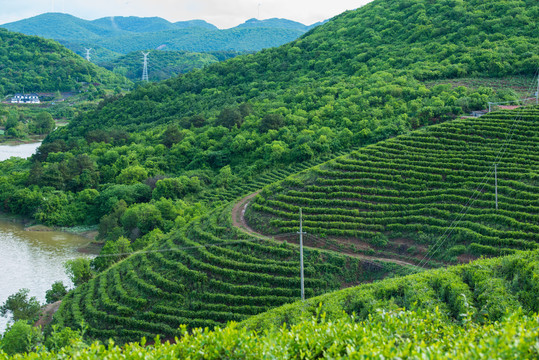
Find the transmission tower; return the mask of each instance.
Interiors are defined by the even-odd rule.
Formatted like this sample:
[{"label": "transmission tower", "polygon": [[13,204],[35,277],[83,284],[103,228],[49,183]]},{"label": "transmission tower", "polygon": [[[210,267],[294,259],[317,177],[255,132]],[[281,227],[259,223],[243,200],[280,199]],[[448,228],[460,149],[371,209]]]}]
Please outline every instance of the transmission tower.
[{"label": "transmission tower", "polygon": [[142,77],[142,81],[149,81],[148,72],[148,58],[149,52],[147,53],[142,52],[142,53],[144,57],[144,61]]},{"label": "transmission tower", "polygon": [[90,61],[90,51],[93,49],[89,48],[85,48],[86,52],[86,59],[89,63]]}]

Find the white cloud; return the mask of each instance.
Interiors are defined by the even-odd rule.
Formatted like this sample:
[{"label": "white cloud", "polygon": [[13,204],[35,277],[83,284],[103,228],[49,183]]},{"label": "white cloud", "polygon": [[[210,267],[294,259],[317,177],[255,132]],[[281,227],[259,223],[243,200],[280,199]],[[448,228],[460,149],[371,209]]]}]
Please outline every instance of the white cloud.
[{"label": "white cloud", "polygon": [[15,21],[51,11],[64,12],[89,20],[108,16],[138,16],[143,17],[158,16],[174,22],[184,20],[203,19],[221,28],[227,28],[235,26],[251,18],[257,18],[260,4],[260,18],[264,19],[277,17],[290,19],[306,24],[310,24],[330,18],[346,10],[360,7],[371,0],[336,0],[332,1],[292,0],[171,0],[67,0],[0,0],[0,24]]}]

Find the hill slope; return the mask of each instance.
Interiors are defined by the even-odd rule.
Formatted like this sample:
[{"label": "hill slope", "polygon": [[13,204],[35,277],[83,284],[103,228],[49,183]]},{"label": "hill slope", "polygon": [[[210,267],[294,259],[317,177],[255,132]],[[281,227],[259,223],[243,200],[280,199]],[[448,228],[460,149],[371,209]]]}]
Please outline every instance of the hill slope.
[{"label": "hill slope", "polygon": [[515,255],[493,259],[476,261],[467,265],[455,266],[437,270],[432,270],[400,278],[388,279],[371,284],[367,284],[327,294],[308,300],[304,303],[289,304],[252,318],[242,323],[247,329],[260,330],[280,326],[286,322],[289,326],[308,319],[319,313],[326,313],[326,318],[331,319],[339,318],[344,312],[350,315],[355,314],[356,320],[362,320],[380,310],[393,310],[398,309],[421,310],[431,314],[440,314],[451,321],[464,323],[468,320],[480,322],[498,321],[521,310],[525,313],[538,313],[539,305],[536,300],[539,295],[539,283],[535,275],[539,269],[539,252],[531,251]]},{"label": "hill slope", "polygon": [[[481,118],[470,118],[434,126],[364,148],[347,156],[338,158],[262,191],[245,213],[250,226],[262,232],[275,235],[297,232],[299,208],[303,208],[304,230],[312,236],[328,237],[341,246],[355,249],[360,253],[402,257],[424,263],[432,259],[447,261],[467,261],[474,256],[507,254],[519,250],[536,249],[539,245],[539,186],[537,179],[539,164],[539,147],[537,143],[539,132],[539,107],[489,113]],[[494,163],[497,164],[497,190],[495,186]],[[498,201],[498,210],[496,206],[496,190]]]},{"label": "hill slope", "polygon": [[[280,305],[295,301],[300,296],[299,253],[297,247],[249,236],[231,226],[229,206],[192,222],[187,227],[159,240],[156,244],[115,265],[87,283],[79,287],[63,300],[61,308],[55,315],[55,321],[60,325],[78,328],[83,321],[88,327],[88,335],[103,340],[112,337],[120,341],[134,341],[143,336],[151,338],[158,334],[168,339],[181,334],[178,328],[182,323],[190,328],[220,325],[232,320],[238,321]],[[307,250],[305,254],[305,294],[309,297],[340,288],[345,284],[356,284],[390,275],[410,273],[410,269],[391,263],[373,262],[331,253]]]},{"label": "hill slope", "polygon": [[[195,53],[183,51],[150,51],[148,67],[150,81],[158,81],[168,79],[175,76],[189,72],[195,69],[202,68],[210,64],[240,55],[240,53],[234,52],[206,53]],[[141,52],[133,52],[128,54],[107,62],[100,62],[99,65],[109,70],[122,74],[131,80],[136,81],[141,79],[142,69],[142,57]]]},{"label": "hill slope", "polygon": [[83,83],[99,83],[107,85],[124,84],[125,78],[119,76],[86,61],[54,41],[32,36],[28,36],[0,29],[0,59],[1,63],[0,70],[0,94],[6,94],[18,92],[43,91],[68,91],[79,89]]},{"label": "hill slope", "polygon": [[191,333],[187,332],[173,344],[153,346],[130,344],[122,348],[110,344],[106,345],[94,344],[90,347],[79,347],[77,343],[55,352],[42,351],[28,354],[28,358],[64,359],[76,355],[79,359],[108,358],[158,359],[163,357],[213,359],[232,358],[259,359],[269,357],[284,359],[296,359],[301,357],[342,359],[419,358],[454,359],[505,358],[535,358],[539,355],[536,344],[539,335],[537,305],[533,300],[537,298],[539,285],[535,276],[539,265],[538,252],[500,259],[476,262],[469,265],[450,268],[444,271],[432,271],[399,279],[393,279],[348,289],[279,308],[252,318],[241,324],[231,324],[224,328],[211,331],[199,329]]},{"label": "hill slope", "polygon": [[[445,121],[506,95],[482,87],[475,90],[441,85],[428,88],[420,81],[458,74],[493,76],[519,73],[534,74],[539,59],[525,52],[538,50],[535,23],[509,22],[503,28],[497,25],[509,10],[519,19],[535,17],[539,6],[536,1],[507,2],[459,1],[436,2],[419,0],[402,2],[375,1],[356,11],[345,13],[288,45],[220,63],[162,83],[142,87],[126,96],[104,101],[97,111],[83,116],[50,136],[31,162],[6,163],[6,175],[0,178],[0,202],[12,211],[23,212],[51,225],[101,221],[102,234],[110,239],[106,250],[127,246],[139,247],[153,241],[152,251],[122,261],[72,293],[58,314],[58,323],[77,325],[83,317],[90,323],[96,337],[120,336],[127,340],[145,334],[177,334],[175,328],[180,322],[214,324],[296,299],[298,293],[297,267],[288,263],[293,253],[274,251],[275,246],[226,250],[219,246],[190,247],[197,244],[215,245],[246,238],[231,227],[227,213],[214,213],[184,225],[191,218],[201,215],[205,207],[216,209],[220,195],[243,194],[242,181],[262,179],[271,168],[270,179],[283,178],[283,167],[370,144],[424,125]],[[357,258],[345,257],[330,268],[317,256],[311,275],[312,294],[347,285],[350,279],[366,280],[371,271],[360,272]],[[507,202],[519,209],[514,217],[526,231],[509,234],[511,243],[534,244],[533,226],[525,219],[534,218],[535,204],[528,209],[518,197]],[[469,22],[486,33],[470,40],[459,33]],[[208,187],[218,193],[204,204],[195,204]],[[518,161],[503,176],[520,176],[522,161]],[[399,30],[392,36],[377,36],[372,27],[382,34],[384,28]],[[398,168],[401,176],[413,178],[414,172]],[[493,137],[487,123],[478,128]],[[473,137],[472,145],[481,145],[481,140]],[[380,276],[392,271],[383,266]],[[496,228],[487,232],[504,233]],[[158,232],[169,232],[163,239]]]}]

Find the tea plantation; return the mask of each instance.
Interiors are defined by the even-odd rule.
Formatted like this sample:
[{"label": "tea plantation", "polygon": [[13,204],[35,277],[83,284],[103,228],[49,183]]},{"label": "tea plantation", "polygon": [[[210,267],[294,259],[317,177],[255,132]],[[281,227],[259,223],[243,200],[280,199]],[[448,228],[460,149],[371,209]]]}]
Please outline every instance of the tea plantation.
[{"label": "tea plantation", "polygon": [[[461,261],[465,262],[482,255],[500,255],[538,248],[539,237],[539,206],[538,177],[539,162],[538,131],[539,107],[531,107],[508,111],[498,111],[479,118],[466,118],[431,127],[372,145],[333,160],[266,188],[246,212],[251,226],[263,233],[278,235],[298,231],[299,208],[303,209],[304,231],[319,237],[327,237],[340,246],[357,252],[405,259],[422,265]],[[497,180],[498,208],[496,209],[496,174]]]}]

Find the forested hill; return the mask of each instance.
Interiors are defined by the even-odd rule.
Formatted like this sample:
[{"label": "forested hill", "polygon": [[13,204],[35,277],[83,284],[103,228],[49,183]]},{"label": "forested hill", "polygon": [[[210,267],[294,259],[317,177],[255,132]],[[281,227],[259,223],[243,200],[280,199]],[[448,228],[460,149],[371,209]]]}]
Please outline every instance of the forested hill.
[{"label": "forested hill", "polygon": [[63,91],[69,91],[79,89],[83,83],[96,83],[108,85],[121,84],[126,83],[124,78],[86,61],[53,40],[47,40],[34,36],[29,36],[0,29],[0,95],[11,94],[16,92]]},{"label": "forested hill", "polygon": [[[150,51],[149,60],[149,81],[156,81],[164,80],[199,68],[240,55],[241,53],[230,51],[202,53],[195,53],[184,51]],[[120,57],[116,59],[99,63],[100,66],[125,76],[131,80],[136,81],[141,79],[142,69],[142,57],[141,52],[137,51]]]},{"label": "forested hill", "polygon": [[[271,141],[284,141],[292,147],[298,135],[319,139],[319,128],[330,127],[335,142],[327,145],[332,150],[349,142],[345,128],[355,134],[378,131],[380,136],[408,129],[413,118],[425,123],[451,117],[463,111],[486,106],[487,93],[472,95],[461,89],[456,94],[447,89],[438,89],[433,92],[423,87],[419,80],[469,76],[498,77],[513,74],[533,74],[539,65],[539,40],[536,36],[538,3],[532,0],[520,1],[435,1],[418,0],[414,1],[375,1],[357,10],[345,13],[322,26],[315,28],[300,39],[284,46],[213,65],[204,70],[136,91],[122,99],[106,105],[101,111],[75,122],[56,137],[79,136],[95,129],[121,126],[133,131],[193,116],[203,116],[210,125],[223,125],[231,129],[229,134],[233,137],[241,134],[241,130],[282,129]],[[216,120],[223,107],[233,107],[248,101],[255,114],[245,121],[238,119],[227,125]],[[268,128],[260,123],[265,114],[277,114],[284,118]],[[294,126],[294,131],[283,133],[283,125]],[[246,149],[241,149],[241,154],[250,154]]]}]

